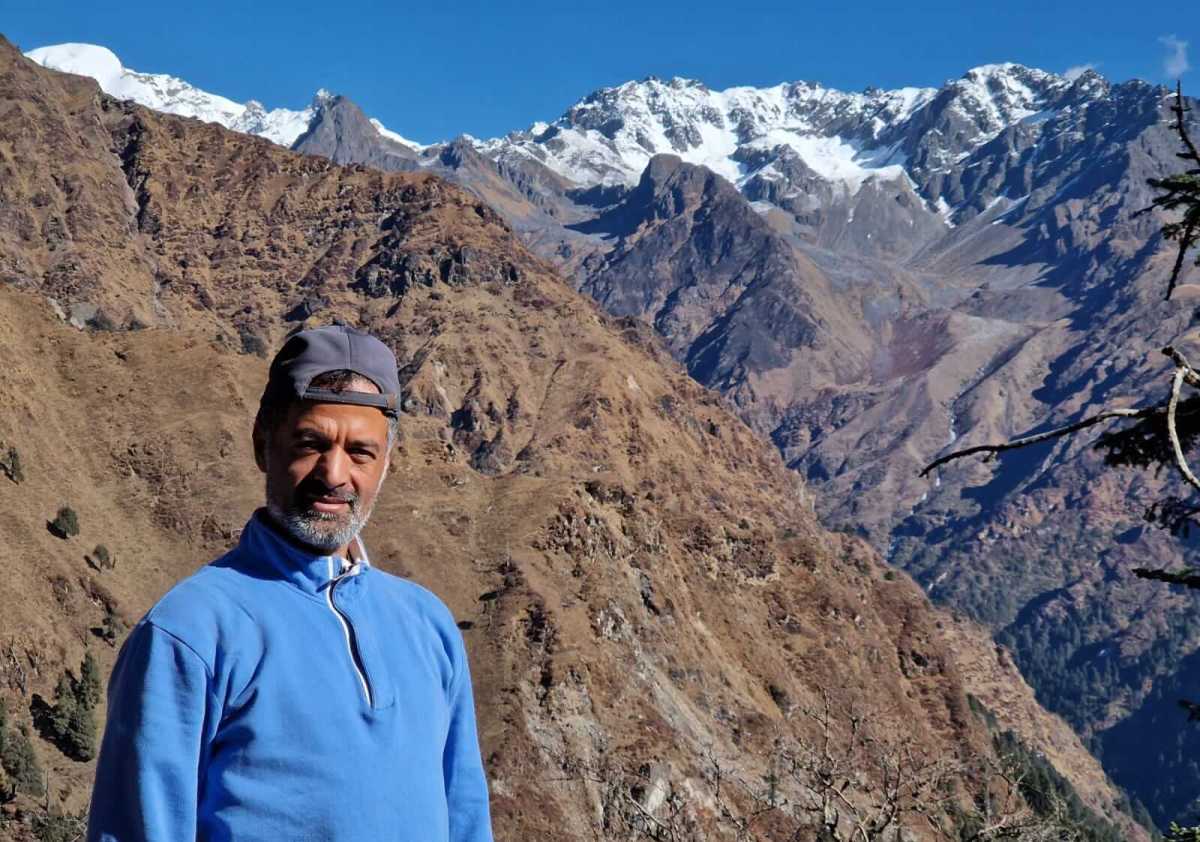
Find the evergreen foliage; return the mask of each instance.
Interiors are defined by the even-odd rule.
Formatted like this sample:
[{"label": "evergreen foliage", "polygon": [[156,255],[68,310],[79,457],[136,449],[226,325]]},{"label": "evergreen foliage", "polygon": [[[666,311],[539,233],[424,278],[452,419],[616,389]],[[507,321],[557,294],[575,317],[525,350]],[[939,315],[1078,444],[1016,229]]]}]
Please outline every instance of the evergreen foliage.
[{"label": "evergreen foliage", "polygon": [[86,815],[61,814],[54,812],[49,812],[34,819],[33,824],[33,833],[38,842],[78,842],[86,832]]},{"label": "evergreen foliage", "polygon": [[1013,731],[1005,731],[993,734],[993,743],[998,753],[1011,761],[1016,769],[1022,796],[1038,816],[1050,817],[1058,804],[1065,804],[1067,825],[1076,833],[1073,837],[1088,842],[1124,842],[1124,837],[1119,830],[1082,803],[1072,784],[1063,777],[1043,755],[1030,751]]},{"label": "evergreen foliage", "polygon": [[1063,837],[1088,842],[1124,842],[1124,838],[1118,828],[1097,814],[1082,802],[1072,784],[1057,771],[1044,755],[1031,751],[1012,730],[1000,730],[998,719],[994,713],[972,695],[967,695],[968,706],[989,728],[996,754],[1004,759],[1014,779],[1018,781],[1021,795],[1038,817],[1061,822]]},{"label": "evergreen foliage", "polygon": [[[1188,109],[1182,97],[1181,84],[1177,82],[1176,101],[1171,110],[1176,114],[1176,127],[1185,148],[1177,156],[1190,164],[1184,172],[1172,174],[1162,179],[1150,178],[1147,182],[1160,193],[1143,213],[1153,208],[1180,213],[1182,217],[1177,221],[1165,224],[1162,229],[1163,238],[1178,241],[1177,258],[1170,280],[1166,298],[1170,298],[1183,266],[1186,253],[1200,241],[1200,152],[1186,131],[1185,114]],[[1200,267],[1200,254],[1195,263]]]},{"label": "evergreen foliage", "polygon": [[18,792],[36,797],[44,794],[43,772],[37,760],[27,726],[22,725],[15,729],[9,729],[7,721],[7,708],[0,699],[0,765],[7,778],[8,798]]},{"label": "evergreen foliage", "polygon": [[50,522],[50,530],[57,536],[64,539],[78,535],[79,531],[78,517],[74,510],[67,506],[63,506],[59,510],[54,520]]},{"label": "evergreen foliage", "polygon": [[1167,842],[1200,842],[1200,826],[1182,827],[1176,823],[1172,822],[1165,838]]},{"label": "evergreen foliage", "polygon": [[46,710],[43,723],[46,736],[71,758],[81,761],[87,761],[94,758],[97,746],[97,729],[94,710],[101,697],[101,687],[98,665],[87,652],[81,665],[80,678],[76,679],[68,670],[60,676],[54,692],[54,704]]},{"label": "evergreen foliage", "polygon": [[81,666],[81,673],[79,682],[80,702],[91,708],[95,708],[101,700],[103,692],[103,686],[99,666],[90,651],[85,653]]}]

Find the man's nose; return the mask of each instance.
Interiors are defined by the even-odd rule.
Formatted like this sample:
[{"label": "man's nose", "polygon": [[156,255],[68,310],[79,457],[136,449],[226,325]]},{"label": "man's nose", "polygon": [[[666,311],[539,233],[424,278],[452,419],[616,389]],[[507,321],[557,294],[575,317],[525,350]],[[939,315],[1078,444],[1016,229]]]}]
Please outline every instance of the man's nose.
[{"label": "man's nose", "polygon": [[333,446],[326,449],[318,460],[314,472],[315,478],[320,479],[328,489],[334,489],[348,483],[350,474],[350,461],[349,456],[341,447]]}]

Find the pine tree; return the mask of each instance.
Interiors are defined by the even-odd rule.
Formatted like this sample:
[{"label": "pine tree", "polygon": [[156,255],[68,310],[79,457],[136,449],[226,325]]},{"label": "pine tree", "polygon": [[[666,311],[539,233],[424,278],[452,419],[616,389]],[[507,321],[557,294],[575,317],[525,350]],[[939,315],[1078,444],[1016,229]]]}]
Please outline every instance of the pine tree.
[{"label": "pine tree", "polygon": [[67,734],[72,753],[75,759],[86,762],[95,758],[97,746],[97,728],[95,718],[91,708],[77,703],[70,712],[67,725]]},{"label": "pine tree", "polygon": [[78,702],[89,709],[94,709],[99,703],[102,698],[103,688],[99,666],[90,651],[85,653],[81,666],[81,674],[79,684]]},{"label": "pine tree", "polygon": [[68,672],[64,671],[60,676],[54,691],[54,702],[49,714],[49,726],[54,736],[59,739],[64,739],[67,733],[72,712],[77,705],[76,695],[73,687],[74,683]]},{"label": "pine tree", "polygon": [[0,699],[0,765],[8,779],[7,784],[13,794],[18,792],[37,797],[44,793],[43,773],[38,763],[28,729],[23,724],[14,731],[8,728],[7,719],[7,710],[5,704]]},{"label": "pine tree", "polygon": [[67,670],[61,674],[54,692],[54,703],[49,709],[46,722],[50,738],[69,756],[76,760],[87,761],[95,757],[97,729],[93,710],[101,695],[101,688],[98,665],[88,652],[81,665],[81,678],[77,680]]},{"label": "pine tree", "polygon": [[3,761],[6,770],[12,779],[17,791],[36,797],[44,794],[44,777],[34,749],[28,726],[23,724],[7,740]]}]

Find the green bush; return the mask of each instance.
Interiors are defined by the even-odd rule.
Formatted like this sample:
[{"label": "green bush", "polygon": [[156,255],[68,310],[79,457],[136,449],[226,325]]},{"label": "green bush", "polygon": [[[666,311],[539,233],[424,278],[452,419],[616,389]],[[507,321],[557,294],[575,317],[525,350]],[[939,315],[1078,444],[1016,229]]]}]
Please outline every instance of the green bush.
[{"label": "green bush", "polygon": [[101,700],[103,692],[103,686],[99,666],[90,652],[86,652],[81,665],[81,673],[78,685],[78,694],[77,699],[79,703],[89,708],[95,708]]},{"label": "green bush", "polygon": [[55,688],[53,705],[49,706],[42,721],[43,734],[54,743],[68,756],[79,761],[89,761],[95,757],[97,746],[97,728],[94,713],[94,709],[101,696],[99,669],[91,655],[87,652],[81,665],[80,678],[76,679],[68,670],[63,672]]},{"label": "green bush", "polygon": [[74,510],[67,506],[63,506],[59,510],[55,518],[50,524],[50,528],[53,533],[59,537],[64,539],[75,536],[79,534],[79,529],[78,518]]},{"label": "green bush", "polygon": [[1181,826],[1172,821],[1166,838],[1167,842],[1200,842],[1200,826]]},{"label": "green bush", "polygon": [[0,765],[7,776],[12,793],[20,792],[35,797],[41,797],[44,793],[43,773],[38,763],[28,729],[24,724],[12,731],[7,726],[7,710],[0,700]]}]

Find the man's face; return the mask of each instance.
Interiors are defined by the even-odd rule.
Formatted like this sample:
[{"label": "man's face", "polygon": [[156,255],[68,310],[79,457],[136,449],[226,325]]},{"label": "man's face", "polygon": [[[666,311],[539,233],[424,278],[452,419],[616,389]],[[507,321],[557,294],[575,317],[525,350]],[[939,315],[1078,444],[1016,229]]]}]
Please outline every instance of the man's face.
[{"label": "man's face", "polygon": [[267,506],[275,521],[298,541],[325,552],[345,555],[348,545],[367,522],[389,463],[388,420],[379,409],[346,404],[303,402],[293,403],[272,432],[256,428],[254,437],[256,460],[266,476]]}]

